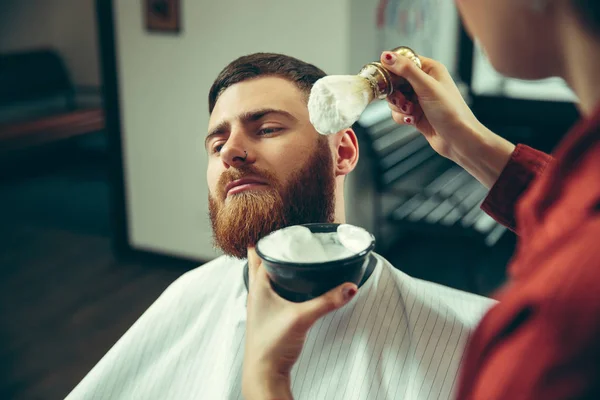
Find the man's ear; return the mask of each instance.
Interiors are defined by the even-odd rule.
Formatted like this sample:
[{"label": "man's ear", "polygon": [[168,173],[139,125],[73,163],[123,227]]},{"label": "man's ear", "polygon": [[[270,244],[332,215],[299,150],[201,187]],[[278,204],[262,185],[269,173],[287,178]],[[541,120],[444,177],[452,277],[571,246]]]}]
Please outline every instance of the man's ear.
[{"label": "man's ear", "polygon": [[356,133],[351,129],[346,129],[336,134],[335,139],[334,160],[335,176],[344,176],[353,171],[359,159],[359,148]]}]

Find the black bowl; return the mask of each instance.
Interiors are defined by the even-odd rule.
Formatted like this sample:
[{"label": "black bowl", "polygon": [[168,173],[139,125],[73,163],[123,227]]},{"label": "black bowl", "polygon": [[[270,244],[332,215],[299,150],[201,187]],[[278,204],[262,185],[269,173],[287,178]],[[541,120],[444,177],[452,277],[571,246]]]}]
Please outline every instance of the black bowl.
[{"label": "black bowl", "polygon": [[[257,254],[261,258],[271,280],[274,290],[285,299],[296,302],[302,302],[316,297],[345,282],[352,282],[359,286],[365,275],[365,271],[372,261],[371,253],[375,246],[375,238],[364,251],[349,257],[332,261],[317,263],[297,263],[278,260],[265,255],[260,250],[260,240],[256,247]],[[336,232],[339,224],[327,223],[302,224],[314,233],[327,233]]]}]

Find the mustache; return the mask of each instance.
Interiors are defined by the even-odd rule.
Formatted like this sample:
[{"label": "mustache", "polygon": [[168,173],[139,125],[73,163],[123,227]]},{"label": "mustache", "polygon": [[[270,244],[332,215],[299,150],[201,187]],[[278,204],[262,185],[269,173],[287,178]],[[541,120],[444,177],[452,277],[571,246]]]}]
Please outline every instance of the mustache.
[{"label": "mustache", "polygon": [[277,181],[274,175],[267,171],[263,170],[251,165],[247,165],[240,168],[231,168],[222,173],[218,181],[219,198],[225,198],[225,189],[228,184],[236,180],[248,177],[255,177],[266,181],[271,187],[277,187]]}]

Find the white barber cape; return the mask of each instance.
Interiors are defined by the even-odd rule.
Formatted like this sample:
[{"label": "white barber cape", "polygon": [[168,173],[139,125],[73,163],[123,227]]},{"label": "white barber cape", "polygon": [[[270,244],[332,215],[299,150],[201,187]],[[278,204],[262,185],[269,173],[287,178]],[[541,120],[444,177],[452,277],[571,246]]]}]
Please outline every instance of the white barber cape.
[{"label": "white barber cape", "polygon": [[[337,399],[447,399],[452,398],[465,345],[470,333],[493,301],[485,298],[409,277],[396,269],[382,257],[377,256],[377,264],[372,274],[349,304],[319,320],[310,330],[302,353],[292,372],[292,392],[296,400]],[[247,291],[243,277],[244,261],[222,257],[185,274],[173,283],[99,362],[66,399],[70,400],[89,399],[206,399],[210,400],[241,399],[241,375],[243,362]]]}]

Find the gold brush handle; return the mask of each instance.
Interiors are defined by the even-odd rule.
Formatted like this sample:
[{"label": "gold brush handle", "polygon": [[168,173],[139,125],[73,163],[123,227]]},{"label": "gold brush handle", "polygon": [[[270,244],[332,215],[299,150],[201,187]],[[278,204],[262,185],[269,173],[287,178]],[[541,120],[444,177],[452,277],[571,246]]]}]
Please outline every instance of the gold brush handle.
[{"label": "gold brush handle", "polygon": [[[371,84],[375,98],[383,99],[387,97],[397,90],[404,94],[408,98],[414,97],[414,90],[406,79],[390,73],[379,61],[365,65],[359,74],[368,80]],[[404,46],[400,46],[390,51],[402,56],[408,58],[412,61],[422,70],[422,64],[420,58],[411,48]]]},{"label": "gold brush handle", "polygon": [[[391,90],[388,96],[396,90],[402,93],[406,97],[410,100],[414,97],[414,90],[407,80],[402,77],[395,75],[390,73],[391,85]],[[420,59],[416,52],[410,48],[405,46],[400,46],[390,51],[404,57],[408,58],[420,69],[422,69],[422,64]]]},{"label": "gold brush handle", "polygon": [[401,56],[409,58],[416,65],[421,69],[422,69],[422,64],[420,59],[416,52],[411,49],[411,48],[404,46],[400,46],[390,51],[397,54]]}]

